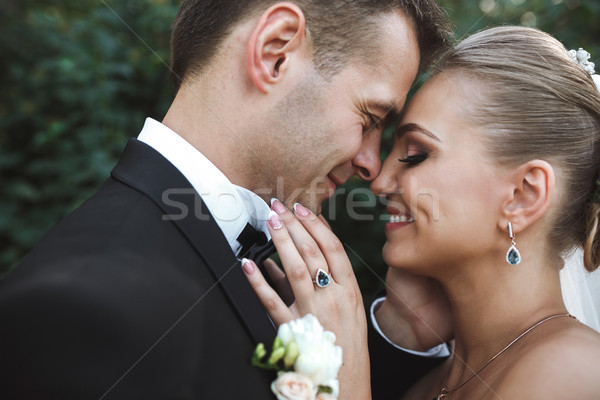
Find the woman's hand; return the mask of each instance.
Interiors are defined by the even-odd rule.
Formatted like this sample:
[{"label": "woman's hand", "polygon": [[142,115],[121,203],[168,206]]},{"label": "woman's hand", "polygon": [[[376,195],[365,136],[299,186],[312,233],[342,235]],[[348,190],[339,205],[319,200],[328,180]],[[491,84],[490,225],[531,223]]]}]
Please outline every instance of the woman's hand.
[{"label": "woman's hand", "polygon": [[[277,326],[310,313],[316,316],[325,329],[336,333],[336,344],[343,348],[343,364],[339,371],[340,391],[340,399],[370,399],[370,388],[369,359],[367,345],[366,317],[361,294],[350,262],[341,243],[324,222],[302,205],[296,204],[294,214],[276,199],[272,206],[273,211],[267,224],[295,299],[289,308],[274,289],[270,287],[252,260],[243,263],[243,269],[252,287],[271,318]],[[319,268],[329,274],[331,281],[327,287],[318,287],[315,281]]]}]

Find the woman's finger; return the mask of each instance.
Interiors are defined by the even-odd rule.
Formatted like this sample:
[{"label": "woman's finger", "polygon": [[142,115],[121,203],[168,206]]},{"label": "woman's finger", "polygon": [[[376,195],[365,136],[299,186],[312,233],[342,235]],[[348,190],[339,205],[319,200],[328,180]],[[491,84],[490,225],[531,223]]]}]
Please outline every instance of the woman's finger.
[{"label": "woman's finger", "polygon": [[283,222],[298,251],[304,260],[314,280],[319,269],[329,273],[329,269],[324,255],[316,242],[292,212],[285,207],[279,200],[272,199],[272,208],[279,216]]},{"label": "woman's finger", "polygon": [[246,276],[251,286],[268,314],[276,325],[279,326],[280,324],[288,322],[295,318],[293,314],[273,288],[271,288],[256,265],[252,260],[244,259],[242,261],[242,269]]},{"label": "woman's finger", "polygon": [[[330,225],[328,221],[326,219],[321,213],[320,215],[318,215],[319,220],[330,230],[332,230]],[[294,212],[298,205],[302,205],[299,203],[295,203],[294,206]]]},{"label": "woman's finger", "polygon": [[304,305],[310,305],[314,298],[314,293],[313,278],[304,260],[297,249],[283,222],[275,211],[271,211],[269,215],[267,225],[272,239],[282,263],[286,275],[296,299]]},{"label": "woman's finger", "polygon": [[298,203],[294,204],[294,214],[305,229],[308,234],[313,238],[325,258],[331,274],[336,282],[344,285],[356,283],[356,279],[350,262],[342,244],[335,234],[330,230],[329,226],[325,223],[307,208]]},{"label": "woman's finger", "polygon": [[288,280],[285,274],[275,262],[270,259],[266,259],[263,264],[268,276],[270,278],[275,290],[284,302],[286,305],[290,306],[294,301],[294,295],[292,289]]}]

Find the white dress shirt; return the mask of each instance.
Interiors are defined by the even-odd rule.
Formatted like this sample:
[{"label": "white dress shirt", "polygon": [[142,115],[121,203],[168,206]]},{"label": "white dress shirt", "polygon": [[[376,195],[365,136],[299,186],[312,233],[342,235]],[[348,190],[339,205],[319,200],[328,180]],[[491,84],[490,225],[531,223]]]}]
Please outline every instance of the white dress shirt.
[{"label": "white dress shirt", "polygon": [[254,193],[242,187],[232,184],[228,178],[210,161],[197,149],[179,135],[161,123],[151,118],[147,118],[138,139],[155,149],[181,172],[200,196],[206,205],[209,211],[224,234],[234,254],[237,254],[241,247],[237,238],[248,222],[256,229],[265,233],[268,239],[271,239],[266,224],[270,208],[265,201]]},{"label": "white dress shirt", "polygon": [[443,343],[428,350],[423,352],[407,349],[397,345],[394,343],[384,334],[379,326],[375,317],[375,312],[377,309],[385,299],[385,297],[382,297],[375,300],[372,304],[370,308],[370,315],[373,326],[378,333],[391,345],[396,348],[411,354],[419,356],[433,358],[446,357],[450,355],[450,352],[447,345]]},{"label": "white dress shirt", "polygon": [[[151,118],[147,118],[138,139],[156,150],[180,171],[202,198],[208,209],[225,236],[234,254],[237,254],[241,247],[237,238],[248,222],[256,229],[262,231],[270,238],[266,223],[270,209],[266,202],[254,193],[242,187],[232,184],[228,178],[210,161],[198,150],[179,135],[161,123]],[[441,345],[426,352],[418,352],[402,348],[391,342],[381,331],[374,316],[374,310],[383,299],[377,299],[371,308],[371,317],[375,328],[392,346],[412,354],[428,357],[441,357],[449,355],[446,345]]]}]

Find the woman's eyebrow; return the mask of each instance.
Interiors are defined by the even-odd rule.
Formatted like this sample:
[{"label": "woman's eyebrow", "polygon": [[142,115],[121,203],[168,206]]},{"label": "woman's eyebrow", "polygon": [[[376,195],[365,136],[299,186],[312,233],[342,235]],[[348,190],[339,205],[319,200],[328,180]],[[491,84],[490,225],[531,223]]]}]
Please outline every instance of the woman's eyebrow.
[{"label": "woman's eyebrow", "polygon": [[396,131],[396,136],[399,138],[407,132],[411,131],[415,131],[423,134],[427,136],[436,141],[441,142],[441,140],[434,134],[420,125],[413,123],[407,123],[409,124],[404,124],[398,127]]}]

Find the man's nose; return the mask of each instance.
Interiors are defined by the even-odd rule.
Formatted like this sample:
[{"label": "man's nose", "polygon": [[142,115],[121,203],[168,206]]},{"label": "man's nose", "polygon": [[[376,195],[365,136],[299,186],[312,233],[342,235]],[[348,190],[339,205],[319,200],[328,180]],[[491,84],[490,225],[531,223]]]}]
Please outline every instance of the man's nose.
[{"label": "man's nose", "polygon": [[381,137],[381,133],[373,131],[364,136],[359,152],[352,161],[352,163],[356,170],[357,175],[362,179],[366,181],[371,181],[377,177],[381,169],[380,149]]}]

